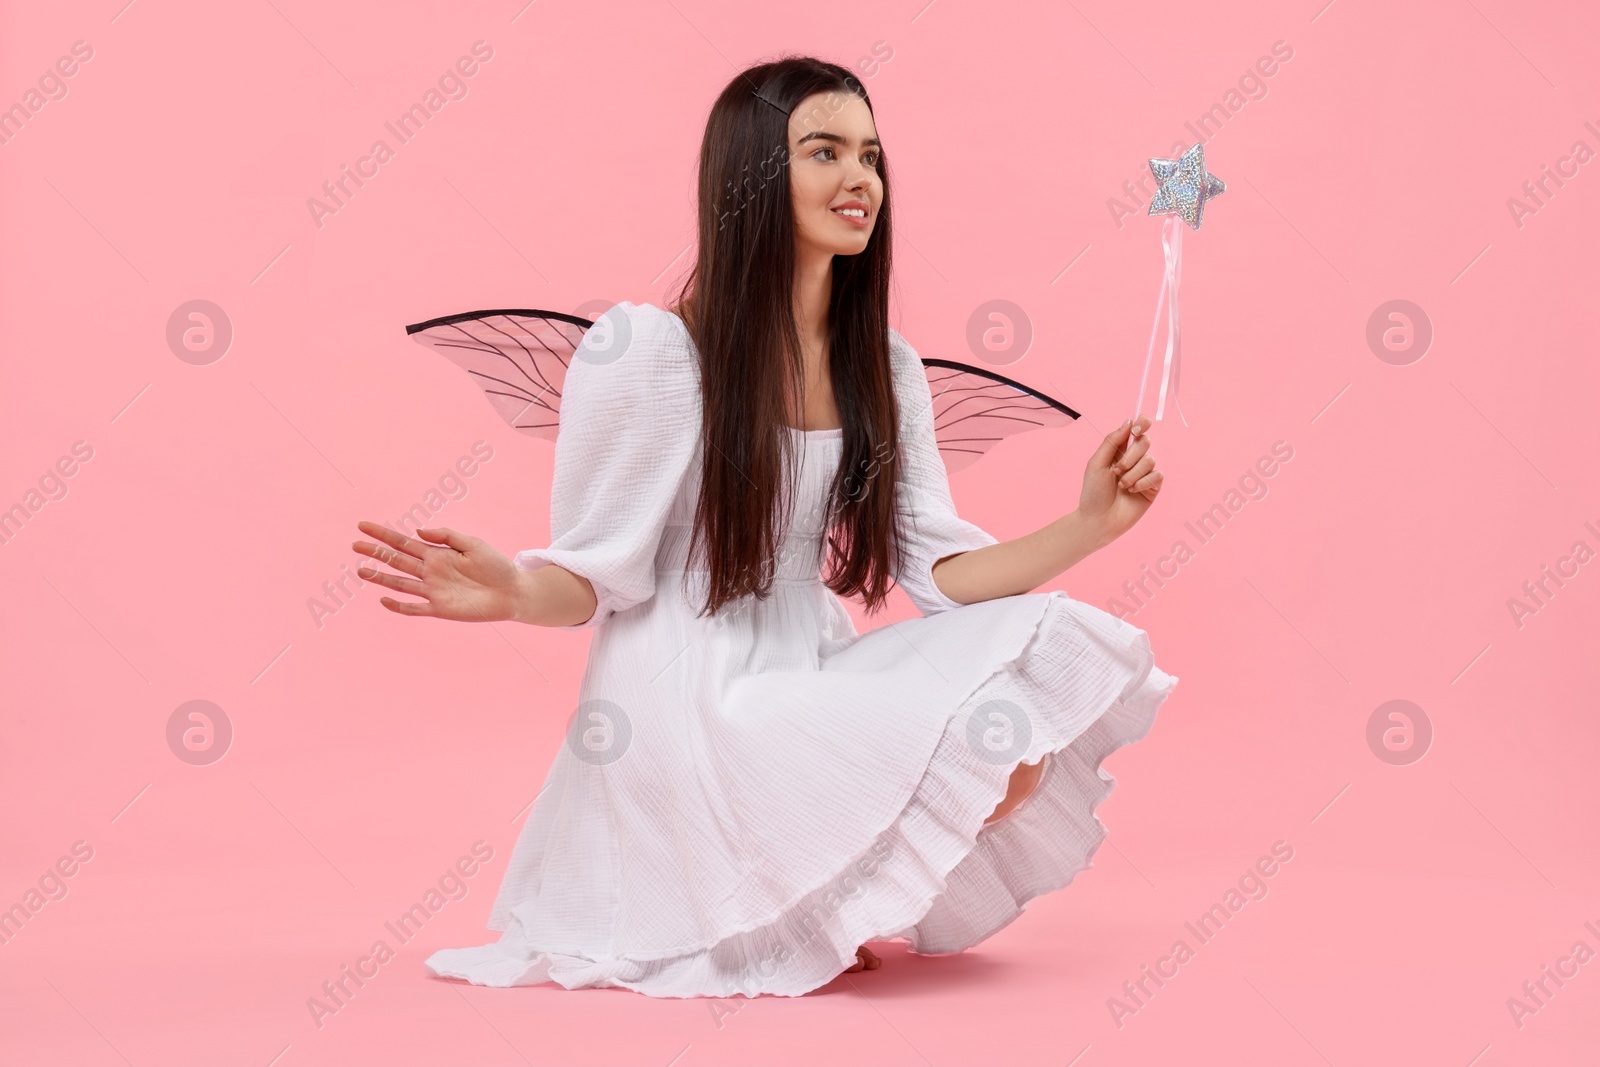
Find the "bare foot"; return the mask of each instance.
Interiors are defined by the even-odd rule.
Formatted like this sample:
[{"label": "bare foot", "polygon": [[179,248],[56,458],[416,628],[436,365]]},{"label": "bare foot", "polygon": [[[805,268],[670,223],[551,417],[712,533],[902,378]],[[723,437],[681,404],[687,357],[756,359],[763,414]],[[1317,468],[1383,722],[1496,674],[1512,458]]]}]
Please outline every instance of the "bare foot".
[{"label": "bare foot", "polygon": [[865,970],[877,969],[881,967],[883,961],[871,950],[864,945],[857,949],[857,960],[855,964],[847,968],[844,973],[853,973]]}]

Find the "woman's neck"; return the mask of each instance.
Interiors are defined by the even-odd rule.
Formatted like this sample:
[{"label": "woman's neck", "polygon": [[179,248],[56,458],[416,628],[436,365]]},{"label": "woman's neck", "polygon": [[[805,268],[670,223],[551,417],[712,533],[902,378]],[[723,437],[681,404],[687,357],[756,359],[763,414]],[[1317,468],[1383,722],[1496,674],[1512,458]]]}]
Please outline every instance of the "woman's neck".
[{"label": "woman's neck", "polygon": [[803,346],[813,351],[825,344],[828,333],[828,322],[832,283],[832,253],[813,248],[802,246],[797,249],[797,259],[793,290],[796,324]]}]

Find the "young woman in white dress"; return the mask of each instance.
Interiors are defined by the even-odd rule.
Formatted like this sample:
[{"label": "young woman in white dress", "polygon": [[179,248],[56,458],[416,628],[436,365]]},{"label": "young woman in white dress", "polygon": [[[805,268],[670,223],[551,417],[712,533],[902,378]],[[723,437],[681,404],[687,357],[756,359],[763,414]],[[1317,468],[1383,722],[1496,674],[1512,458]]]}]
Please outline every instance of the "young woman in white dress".
[{"label": "young woman in white dress", "polygon": [[[380,599],[397,614],[596,630],[581,695],[629,721],[626,757],[592,759],[571,745],[561,751],[513,853],[490,924],[506,933],[497,945],[438,951],[429,969],[486,984],[618,985],[661,996],[798,994],[840,973],[879,968],[882,959],[858,939],[906,936],[918,952],[959,951],[1014,919],[1028,898],[1067,883],[1105,834],[1092,810],[1110,789],[1099,761],[1144,732],[1177,679],[1154,667],[1143,631],[1059,593],[1031,592],[1131,528],[1162,488],[1142,415],[1107,434],[1088,463],[1076,508],[1028,535],[1001,542],[955,515],[932,435],[928,387],[915,352],[887,325],[891,204],[884,150],[864,88],[844,67],[794,57],[741,72],[716,101],[701,149],[698,260],[670,309],[622,303],[632,338],[622,358],[573,358],[561,402],[550,546],[506,557],[479,538],[439,527],[408,537],[369,521],[354,549],[400,573],[361,567],[360,576],[418,600]],[[927,618],[857,634],[836,597],[856,596],[875,613],[895,579]],[[999,756],[962,750],[1000,708],[1027,737]],[[857,871],[868,889],[822,893]],[[825,520],[800,530],[791,519],[804,506]],[[1024,806],[1045,777],[1054,798]]]}]

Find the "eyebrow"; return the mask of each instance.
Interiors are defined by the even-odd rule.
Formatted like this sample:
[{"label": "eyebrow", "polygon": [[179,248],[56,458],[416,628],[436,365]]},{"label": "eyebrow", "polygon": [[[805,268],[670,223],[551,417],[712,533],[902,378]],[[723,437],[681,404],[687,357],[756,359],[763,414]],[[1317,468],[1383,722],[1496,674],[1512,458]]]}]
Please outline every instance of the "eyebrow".
[{"label": "eyebrow", "polygon": [[[848,139],[838,134],[822,131],[813,131],[801,137],[797,143],[797,147],[802,146],[810,140],[825,140],[844,145],[849,143]],[[871,146],[881,147],[881,143],[877,137],[866,138],[862,143],[863,148]]]}]

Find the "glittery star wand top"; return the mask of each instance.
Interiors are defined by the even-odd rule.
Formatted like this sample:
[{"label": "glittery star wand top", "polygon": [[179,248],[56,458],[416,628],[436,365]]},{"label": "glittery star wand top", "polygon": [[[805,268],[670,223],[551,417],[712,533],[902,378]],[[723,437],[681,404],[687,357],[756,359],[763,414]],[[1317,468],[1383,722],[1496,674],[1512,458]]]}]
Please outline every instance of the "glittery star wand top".
[{"label": "glittery star wand top", "polygon": [[1225,191],[1224,182],[1206,171],[1202,143],[1197,143],[1176,159],[1149,159],[1149,166],[1160,186],[1149,204],[1148,215],[1166,215],[1162,234],[1165,268],[1134,417],[1141,414],[1165,304],[1167,326],[1164,362],[1155,420],[1162,420],[1169,393],[1176,404],[1180,349],[1180,319],[1178,293],[1181,274],[1181,220],[1194,230],[1200,229],[1206,202]]}]

